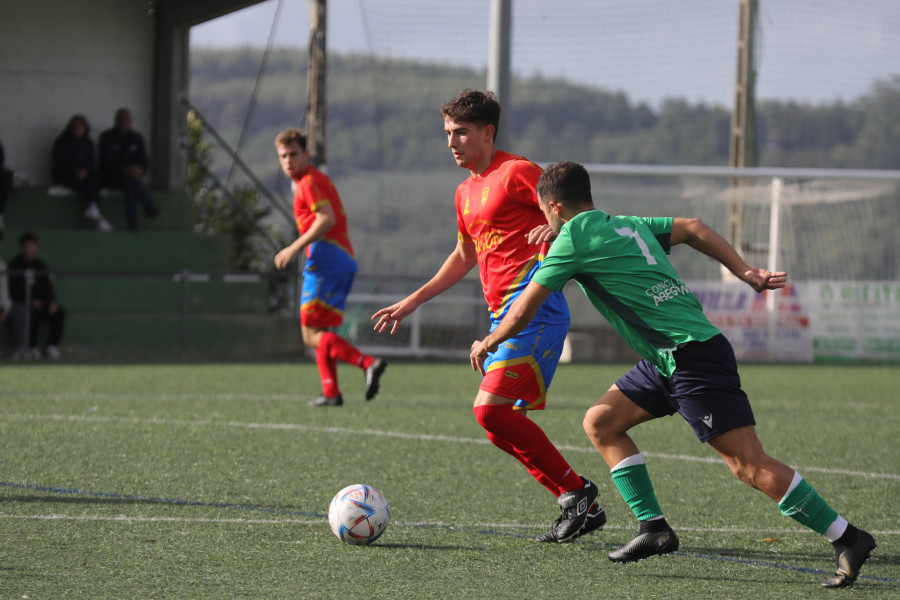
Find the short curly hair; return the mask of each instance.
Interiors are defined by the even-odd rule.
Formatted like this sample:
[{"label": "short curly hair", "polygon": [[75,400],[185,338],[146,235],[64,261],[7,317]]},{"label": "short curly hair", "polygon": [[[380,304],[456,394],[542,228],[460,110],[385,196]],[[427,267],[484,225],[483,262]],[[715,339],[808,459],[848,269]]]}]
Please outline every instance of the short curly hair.
[{"label": "short curly hair", "polygon": [[465,89],[459,95],[443,104],[440,111],[442,119],[450,119],[458,123],[473,123],[483,128],[490,124],[494,127],[494,140],[498,132],[501,108],[494,93],[489,91],[485,92],[469,89]]},{"label": "short curly hair", "polygon": [[288,128],[280,133],[275,140],[275,146],[287,146],[293,143],[297,143],[304,152],[307,148],[307,135],[302,131],[296,128]]}]

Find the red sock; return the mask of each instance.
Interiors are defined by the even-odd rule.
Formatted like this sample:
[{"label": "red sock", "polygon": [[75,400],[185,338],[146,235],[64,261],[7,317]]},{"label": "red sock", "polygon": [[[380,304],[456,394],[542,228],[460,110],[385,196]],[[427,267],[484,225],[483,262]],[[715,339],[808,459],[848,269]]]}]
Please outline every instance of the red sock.
[{"label": "red sock", "polygon": [[511,455],[523,464],[529,472],[537,481],[551,492],[554,496],[558,497],[561,493],[558,488],[549,478],[534,467],[530,465],[520,456],[510,442],[498,437],[490,432],[487,432],[487,437],[492,444]]},{"label": "red sock", "polygon": [[371,365],[374,360],[374,358],[364,354],[344,338],[330,331],[321,333],[319,347],[327,346],[329,356],[333,359],[353,365],[364,369]]},{"label": "red sock", "polygon": [[323,395],[331,398],[338,396],[340,392],[338,387],[336,361],[330,356],[326,345],[322,339],[315,351],[316,361],[322,385],[322,391]]},{"label": "red sock", "polygon": [[475,406],[474,412],[479,424],[488,432],[508,442],[516,452],[520,461],[528,467],[530,472],[533,468],[546,477],[548,483],[555,484],[561,493],[582,489],[584,484],[581,478],[571,467],[539,426],[524,414],[513,410],[512,404]]}]

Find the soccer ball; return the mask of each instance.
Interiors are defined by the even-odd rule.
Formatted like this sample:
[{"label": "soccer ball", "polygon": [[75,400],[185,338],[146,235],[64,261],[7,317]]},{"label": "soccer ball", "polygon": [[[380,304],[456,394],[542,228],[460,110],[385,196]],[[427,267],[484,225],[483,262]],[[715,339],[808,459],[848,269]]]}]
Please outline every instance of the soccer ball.
[{"label": "soccer ball", "polygon": [[390,520],[390,510],[387,500],[375,487],[363,484],[353,484],[340,490],[331,501],[328,512],[329,524],[334,534],[343,542],[355,545],[371,544],[383,534]]}]

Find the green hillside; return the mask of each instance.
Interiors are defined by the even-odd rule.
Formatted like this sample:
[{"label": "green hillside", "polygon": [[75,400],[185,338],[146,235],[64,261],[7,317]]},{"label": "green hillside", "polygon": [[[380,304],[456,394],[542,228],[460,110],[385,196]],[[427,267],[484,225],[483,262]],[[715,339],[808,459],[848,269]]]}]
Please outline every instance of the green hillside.
[{"label": "green hillside", "polygon": [[[461,67],[333,53],[328,56],[326,163],[346,205],[362,275],[429,275],[437,269],[454,244],[452,193],[465,174],[450,159],[439,116],[440,105],[466,87],[484,89],[485,72]],[[728,164],[730,110],[671,98],[656,107],[630,100],[624,93],[593,88],[546,77],[513,78],[512,107],[504,111],[500,129],[501,146],[538,162],[569,160],[591,163],[724,166]],[[272,50],[256,89],[262,50],[244,48],[191,50],[191,101],[234,147],[247,127],[240,154],[266,186],[282,199],[291,197],[288,182],[279,170],[272,143],[276,134],[285,127],[305,124],[307,62],[305,51],[282,48]],[[766,101],[757,108],[760,166],[892,169],[900,165],[900,133],[896,126],[896,106],[900,106],[900,75],[889,80],[873,82],[870,93],[852,103],[808,104]],[[689,215],[717,221],[719,214],[702,213],[682,196],[682,189],[623,178],[596,191],[598,204],[612,213]],[[853,247],[854,278],[895,278],[893,237],[880,233]],[[823,231],[823,224],[795,212],[793,226],[813,233],[812,242],[798,242],[798,253],[817,256],[821,264],[846,264],[846,247],[834,242],[842,233]],[[870,208],[867,217],[881,233],[896,221],[898,194],[895,189]],[[705,277],[710,266],[693,259],[678,266],[687,277]],[[223,156],[214,156],[214,167],[226,171],[230,164]],[[288,239],[297,233],[281,224]],[[801,270],[792,273],[799,278],[809,274]],[[846,209],[847,218],[859,219]]]},{"label": "green hillside", "polygon": [[[622,92],[594,88],[544,76],[514,77],[511,86],[512,106],[505,110],[500,129],[506,148],[540,162],[567,160],[594,163],[728,165],[730,107],[696,104],[677,98],[666,99],[659,108],[633,101]],[[449,160],[440,127],[439,106],[465,87],[483,89],[486,76],[483,70],[410,61],[331,53],[328,58],[327,103],[327,163],[334,174],[359,169],[402,171],[413,169],[433,170],[446,167]],[[273,137],[284,127],[305,122],[307,58],[304,51],[277,47],[269,56],[251,115],[247,118],[263,52],[258,49],[192,49],[190,98],[211,124],[236,146],[246,121],[247,133],[241,156],[276,189],[280,185],[272,148]],[[804,104],[768,100],[757,107],[760,166],[892,169],[900,163],[900,133],[896,126],[896,108],[900,103],[900,78],[900,74],[887,81],[873,81],[870,92],[852,103]]]}]

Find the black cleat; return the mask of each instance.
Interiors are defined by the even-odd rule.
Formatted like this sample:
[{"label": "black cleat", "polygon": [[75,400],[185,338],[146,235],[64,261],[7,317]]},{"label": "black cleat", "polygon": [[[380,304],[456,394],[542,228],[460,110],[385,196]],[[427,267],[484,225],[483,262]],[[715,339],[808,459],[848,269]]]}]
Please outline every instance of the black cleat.
[{"label": "black cleat", "polygon": [[308,402],[308,406],[316,407],[323,406],[342,406],[343,402],[342,394],[341,396],[340,392],[336,397],[330,397],[322,395]]},{"label": "black cleat", "polygon": [[375,397],[379,390],[379,385],[380,379],[386,369],[388,364],[384,359],[376,358],[370,366],[365,371],[365,400],[370,401]]},{"label": "black cleat", "polygon": [[663,555],[675,552],[679,546],[679,539],[672,528],[668,527],[664,531],[655,533],[647,532],[638,534],[634,539],[624,546],[608,554],[608,559],[614,563],[625,563],[639,561],[655,555]]},{"label": "black cleat", "polygon": [[842,551],[836,551],[836,568],[835,576],[824,580],[821,585],[827,588],[839,588],[852,586],[857,579],[861,568],[877,545],[872,535],[863,530],[859,530],[856,540],[853,544]]},{"label": "black cleat", "polygon": [[[604,526],[607,520],[604,509],[594,502],[589,510],[584,524],[580,530],[566,542],[572,541],[577,538],[599,530]],[[539,542],[559,542],[556,535],[556,530],[563,517],[559,517],[549,531],[535,537],[532,541]]]},{"label": "black cleat", "polygon": [[598,490],[595,484],[582,476],[584,486],[581,490],[567,492],[560,495],[557,501],[562,511],[561,515],[551,530],[555,537],[557,542],[567,542],[575,537],[585,524],[589,509],[593,504],[598,494]]},{"label": "black cleat", "polygon": [[595,502],[591,507],[589,511],[583,528],[570,539],[575,539],[591,533],[597,531],[601,530],[606,523],[607,519],[604,509]]}]

